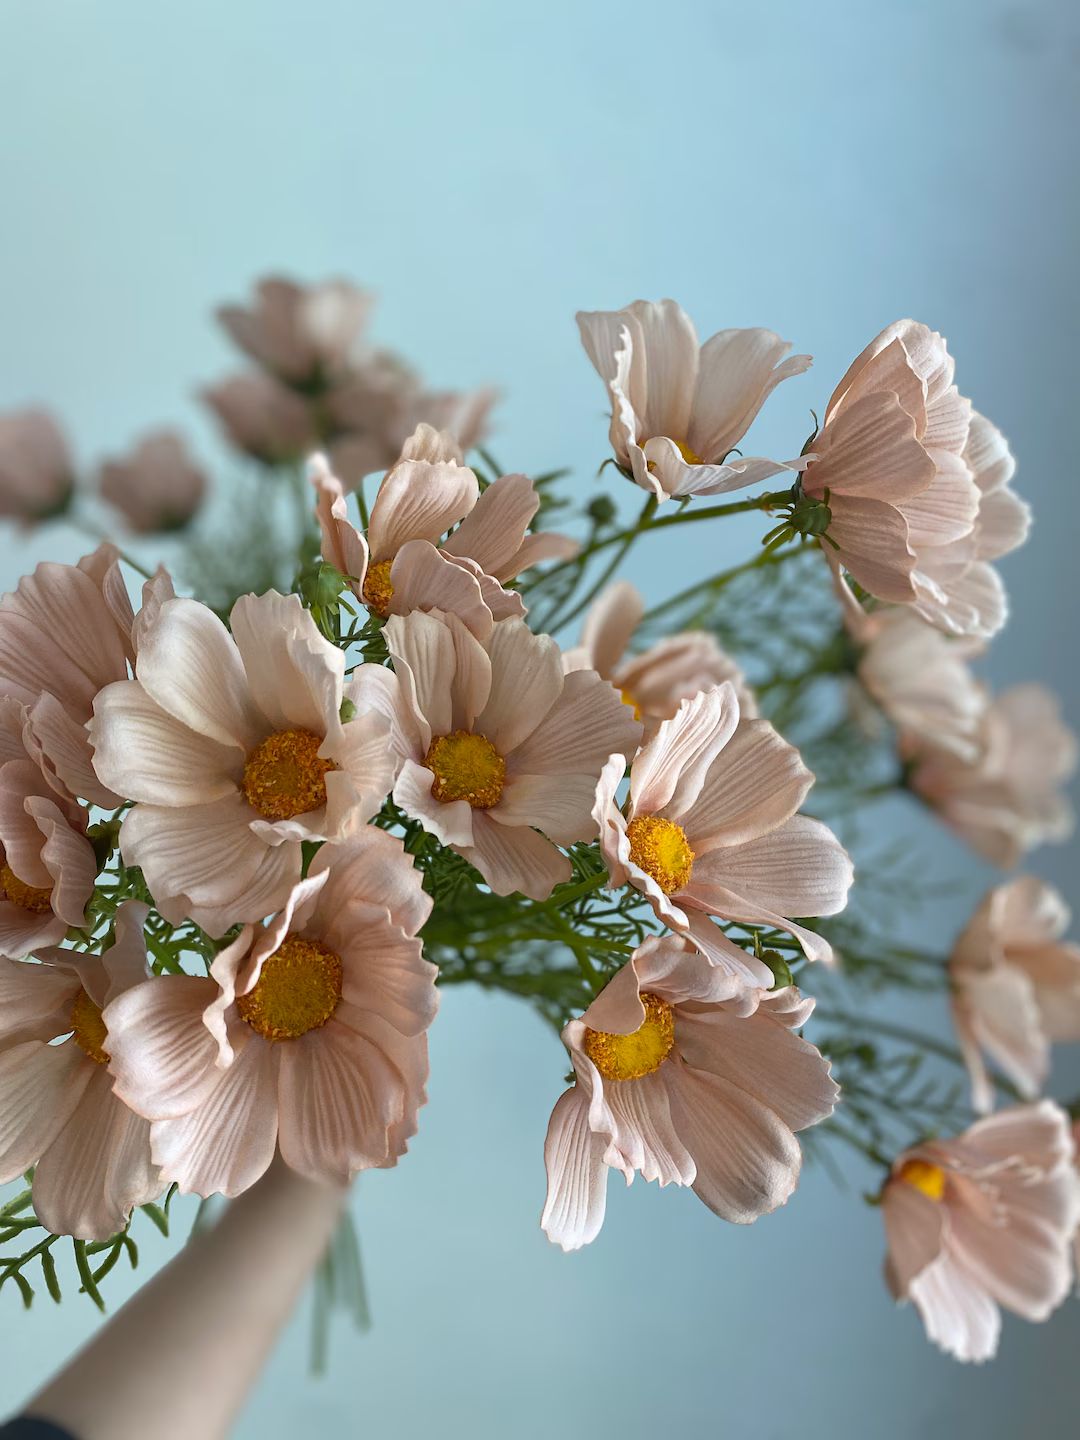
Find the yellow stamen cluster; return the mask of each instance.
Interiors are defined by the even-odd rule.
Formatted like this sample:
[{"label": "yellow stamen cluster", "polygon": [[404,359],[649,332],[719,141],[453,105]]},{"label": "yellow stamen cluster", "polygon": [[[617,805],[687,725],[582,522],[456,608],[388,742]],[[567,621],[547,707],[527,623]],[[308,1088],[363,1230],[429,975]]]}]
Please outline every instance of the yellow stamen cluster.
[{"label": "yellow stamen cluster", "polygon": [[101,1008],[93,1001],[85,990],[80,990],[73,1003],[70,1018],[74,1041],[95,1064],[106,1065],[110,1057],[104,1048],[107,1037],[107,1029],[102,1017]]},{"label": "yellow stamen cluster", "polygon": [[620,697],[623,704],[631,708],[635,719],[639,720],[643,717],[640,705],[633,695],[627,690],[624,689],[620,691]]},{"label": "yellow stamen cluster", "polygon": [[[705,463],[699,455],[689,447],[685,441],[673,439],[673,442],[676,446],[685,462],[689,465],[701,465]],[[648,442],[647,439],[639,442],[641,448],[643,449]]]},{"label": "yellow stamen cluster", "polygon": [[294,1039],[323,1026],[331,1019],[342,997],[343,968],[340,958],[321,943],[289,934],[275,953],[263,964],[257,983],[251,991],[237,999],[237,1010],[243,1020],[265,1039],[275,1041]]},{"label": "yellow stamen cluster", "polygon": [[645,1019],[636,1032],[624,1035],[586,1029],[583,1042],[583,1050],[605,1080],[620,1081],[638,1079],[658,1069],[670,1052],[674,1043],[674,1013],[671,1005],[659,996],[644,991],[639,997],[645,1009]]},{"label": "yellow stamen cluster", "polygon": [[250,755],[244,768],[243,791],[246,799],[261,816],[272,821],[280,821],[318,809],[326,803],[325,774],[337,768],[334,762],[317,755],[323,738],[302,728],[277,732],[267,737]]},{"label": "yellow stamen cluster", "polygon": [[497,804],[502,794],[506,773],[506,764],[493,745],[485,736],[460,730],[433,739],[425,756],[424,765],[434,773],[431,795],[444,803],[465,799],[473,808],[487,809]]},{"label": "yellow stamen cluster", "polygon": [[670,895],[682,889],[689,881],[695,856],[680,825],[674,822],[657,816],[644,815],[634,818],[627,826],[631,861],[653,878],[664,893]]},{"label": "yellow stamen cluster", "polygon": [[17,876],[6,862],[0,864],[0,898],[18,907],[35,914],[43,914],[49,911],[51,904],[52,887],[35,887],[26,883]]},{"label": "yellow stamen cluster", "polygon": [[899,1180],[915,1188],[932,1201],[939,1202],[943,1201],[946,1185],[946,1173],[940,1166],[924,1160],[913,1158],[904,1162],[897,1174]]},{"label": "yellow stamen cluster", "polygon": [[385,618],[389,613],[390,602],[393,596],[394,590],[390,575],[393,560],[382,560],[369,565],[362,588],[363,600],[368,607],[377,614]]}]

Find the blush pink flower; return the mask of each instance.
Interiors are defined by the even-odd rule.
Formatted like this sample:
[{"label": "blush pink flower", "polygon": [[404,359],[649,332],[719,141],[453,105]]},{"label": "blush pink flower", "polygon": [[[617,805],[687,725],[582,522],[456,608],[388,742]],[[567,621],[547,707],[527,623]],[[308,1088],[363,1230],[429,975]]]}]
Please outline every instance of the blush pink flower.
[{"label": "blush pink flower", "polygon": [[320,442],[321,434],[311,403],[271,376],[256,372],[244,372],[201,391],[201,398],[215,413],[230,445],[268,466],[299,461]]},{"label": "blush pink flower", "polygon": [[682,632],[661,640],[638,655],[625,654],[645,611],[641,594],[627,581],[616,581],[601,594],[586,616],[578,646],[564,653],[563,664],[566,672],[589,667],[611,682],[644,723],[646,736],[653,734],[659,722],[673,717],[681,702],[723,681],[730,681],[738,696],[742,717],[751,718],[757,714],[756,700],[739,667],[707,631]]},{"label": "blush pink flower", "polygon": [[105,1011],[118,1095],[152,1123],[151,1147],[164,1179],[187,1193],[237,1195],[262,1177],[278,1149],[287,1166],[313,1180],[343,1183],[360,1170],[395,1165],[415,1131],[428,1071],[426,1032],[437,1010],[436,968],[423,959],[418,933],[432,907],[399,840],[369,825],[345,844],[323,846],[313,862],[311,875],[290,892],[284,910],[265,927],[247,927],[215,960],[209,978],[163,976],[126,993]]},{"label": "blush pink flower", "polygon": [[907,785],[980,855],[1005,869],[1015,866],[1027,852],[1041,844],[1068,839],[1074,828],[1073,812],[1062,787],[1077,767],[1076,735],[1063,723],[1058,697],[1038,684],[1024,684],[1008,690],[990,702],[983,716],[978,754],[971,760],[935,746],[915,747],[908,774]]},{"label": "blush pink flower", "polygon": [[898,1156],[881,1197],[888,1248],[886,1276],[895,1298],[914,1302],[930,1340],[958,1360],[981,1363],[995,1355],[1000,1331],[1000,1307],[1033,1322],[1045,1321],[1066,1297],[1072,1280],[1071,1243],[1080,1213],[1080,1191],[1073,1165],[1073,1143],[1069,1119],[1055,1103],[1046,1100],[982,1118],[956,1139],[925,1142]]},{"label": "blush pink flower", "polygon": [[794,1134],[830,1116],[840,1092],[821,1053],[798,1034],[815,1006],[792,986],[771,993],[742,984],[675,937],[647,939],[581,1016],[566,1025],[562,1036],[574,1062],[575,1084],[556,1102],[544,1144],[548,1186],[541,1224],[548,1238],[569,1251],[594,1240],[604,1220],[608,1169],[620,1170],[629,1184],[637,1171],[648,1181],[691,1187],[711,1210],[726,1220],[746,1224],[784,1204],[797,1186],[802,1156]]},{"label": "blush pink flower", "polygon": [[55,421],[44,411],[30,409],[0,415],[0,516],[10,517],[29,525],[55,516],[66,510],[73,494],[74,483],[73,466],[66,442]]},{"label": "blush pink flower", "polygon": [[384,631],[396,672],[372,665],[361,666],[353,680],[358,702],[381,710],[388,717],[398,769],[394,801],[442,842],[464,855],[498,895],[517,891],[541,901],[572,874],[569,859],[557,848],[596,836],[593,802],[600,772],[612,748],[633,754],[642,729],[612,687],[590,670],[563,675],[558,647],[550,637],[533,635],[520,618],[496,622],[486,640],[477,639],[455,616],[417,613],[390,618]]},{"label": "blush pink flower", "polygon": [[994,1090],[983,1059],[984,1052],[998,1065],[1028,1100],[1036,1097],[1047,1079],[1052,1042],[1080,1040],[1080,947],[1061,940],[1070,923],[1069,910],[1059,893],[1033,876],[1022,876],[990,891],[959,938],[949,961],[953,1019],[971,1077],[974,1109],[984,1113],[994,1108]]},{"label": "blush pink flower", "polygon": [[600,845],[613,888],[629,884],[643,892],[662,923],[686,936],[714,963],[757,985],[772,986],[770,969],[732,941],[707,918],[777,927],[794,935],[810,959],[831,960],[831,948],[822,937],[785,917],[829,916],[843,909],[852,880],[851,860],[833,835],[821,822],[796,813],[814,781],[797,751],[764,719],[742,719],[735,689],[726,682],[683,702],[673,718],[664,722],[631,762],[629,796],[621,809],[615,799],[626,768],[622,754],[611,756],[600,777],[594,813],[600,828]]},{"label": "blush pink flower", "polygon": [[274,275],[258,281],[253,305],[228,305],[218,308],[217,319],[234,342],[270,374],[296,386],[326,380],[346,369],[356,353],[372,308],[373,298],[347,281],[335,279],[307,286]]},{"label": "blush pink flower", "polygon": [[189,599],[168,600],[141,639],[133,679],[110,684],[96,696],[90,732],[95,768],[102,782],[136,803],[122,821],[121,849],[127,863],[140,866],[160,911],[175,923],[188,916],[217,936],[237,922],[257,920],[281,908],[301,873],[303,841],[342,840],[372,817],[389,791],[393,775],[383,718],[363,711],[342,723],[345,655],[322,637],[296,596],[241,596],[230,613],[231,634],[209,608]]},{"label": "blush pink flower", "polygon": [[585,352],[608,389],[612,407],[610,438],[616,462],[658,500],[695,495],[718,494],[753,484],[785,470],[802,470],[802,461],[729,458],[773,389],[785,379],[805,371],[813,363],[807,354],[783,359],[791,345],[766,328],[721,330],[700,346],[692,321],[675,301],[637,301],[618,312],[578,312],[577,320]]},{"label": "blush pink flower", "polygon": [[100,956],[51,949],[39,952],[42,963],[0,960],[0,1184],[17,1178],[33,1166],[33,1208],[42,1225],[51,1232],[90,1241],[105,1240],[125,1228],[133,1207],[156,1200],[164,1186],[150,1155],[150,1126],[114,1096],[110,1062],[111,1036],[101,1014],[109,1004],[148,976],[141,930],[147,908],[130,901],[117,912],[115,944]]},{"label": "blush pink flower", "polygon": [[100,489],[103,497],[122,512],[131,528],[138,533],[152,533],[179,529],[188,524],[200,507],[206,490],[206,475],[192,461],[180,436],[167,429],[150,434],[138,444],[128,459],[105,462],[101,469]]}]

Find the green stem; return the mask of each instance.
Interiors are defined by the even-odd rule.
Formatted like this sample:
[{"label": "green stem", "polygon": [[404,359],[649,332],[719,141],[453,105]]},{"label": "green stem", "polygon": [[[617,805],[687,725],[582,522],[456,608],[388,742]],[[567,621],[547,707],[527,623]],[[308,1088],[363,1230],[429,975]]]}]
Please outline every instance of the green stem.
[{"label": "green stem", "polygon": [[[867,1031],[908,1044],[944,1059],[962,1069],[966,1069],[966,1064],[960,1052],[953,1047],[933,1037],[907,1027],[865,1015],[856,1016],[837,1012],[823,1012],[819,1007],[815,1012],[815,1018],[825,1023],[845,1024],[855,1031]],[[1000,1075],[994,1075],[994,1079],[999,1088],[1016,1100],[1023,1098],[1012,1083]]]},{"label": "green stem", "polygon": [[789,556],[798,552],[793,547],[770,550],[763,550],[751,559],[720,573],[703,582],[699,582],[687,588],[646,612],[641,625],[651,623],[674,608],[698,595],[712,597],[737,578],[756,569],[780,563]]},{"label": "green stem", "polygon": [[144,578],[148,580],[153,579],[153,573],[127,553],[119,548],[110,537],[84,517],[71,512],[66,518],[74,529],[99,544],[103,543],[111,545],[115,549],[120,560]]},{"label": "green stem", "polygon": [[571,623],[590,605],[614,574],[626,554],[639,536],[650,528],[649,522],[658,504],[656,496],[650,496],[642,509],[637,525],[626,533],[621,544],[598,578],[583,597],[569,610],[555,616],[549,615],[545,624],[539,628],[551,634]]}]

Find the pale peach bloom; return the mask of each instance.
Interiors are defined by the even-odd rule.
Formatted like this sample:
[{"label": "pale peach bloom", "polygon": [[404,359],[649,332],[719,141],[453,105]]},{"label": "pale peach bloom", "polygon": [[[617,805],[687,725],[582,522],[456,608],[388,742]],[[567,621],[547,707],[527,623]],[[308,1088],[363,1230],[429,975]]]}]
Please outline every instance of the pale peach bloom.
[{"label": "pale peach bloom", "polygon": [[436,968],[423,959],[418,933],[432,907],[400,841],[369,825],[344,844],[323,846],[314,860],[311,875],[289,892],[284,909],[265,927],[247,927],[213,962],[210,978],[164,976],[127,993],[106,1010],[117,1093],[152,1123],[152,1150],[166,1183],[176,1182],[183,1192],[239,1194],[260,1179],[279,1148],[286,1165],[313,1180],[343,1182],[362,1169],[393,1166],[416,1131],[428,1070],[426,1031],[437,1011]]},{"label": "pale peach bloom", "polygon": [[103,545],[73,566],[43,562],[0,601],[0,697],[12,698],[28,710],[29,725],[25,738],[32,758],[70,795],[107,808],[116,808],[121,799],[98,779],[92,767],[86,727],[97,692],[112,682],[126,677],[142,633],[165,599],[173,595],[171,579],[162,568],[142,588],[143,605],[135,616],[114,546]]},{"label": "pale peach bloom", "polygon": [[1024,875],[990,891],[959,938],[949,961],[953,1019],[971,1077],[974,1109],[985,1114],[994,1107],[994,1089],[982,1056],[988,1054],[1028,1100],[1038,1095],[1048,1077],[1051,1042],[1080,1040],[1080,947],[1062,940],[1071,920],[1068,908],[1059,893],[1033,876]]},{"label": "pale peach bloom", "polygon": [[327,381],[346,368],[359,349],[359,341],[372,309],[373,297],[345,280],[335,279],[307,286],[273,275],[257,282],[252,306],[229,305],[218,308],[217,319],[235,343],[268,372],[293,385],[307,385]]},{"label": "pale peach bloom", "polygon": [[42,1225],[52,1232],[90,1241],[104,1240],[124,1229],[134,1207],[157,1199],[164,1186],[150,1155],[150,1125],[114,1095],[109,1061],[113,1038],[102,1017],[103,1008],[148,977],[142,931],[147,907],[129,901],[117,911],[115,944],[100,956],[59,949],[38,950],[41,963],[0,960],[0,1183],[10,1182],[34,1166],[33,1207]]},{"label": "pale peach bloom", "polygon": [[345,694],[343,653],[323,638],[297,597],[273,593],[240,597],[230,613],[231,634],[210,609],[191,599],[169,599],[141,639],[133,680],[114,682],[96,696],[90,730],[95,768],[102,782],[136,803],[122,821],[121,850],[127,863],[140,866],[160,911],[175,923],[186,915],[217,936],[239,921],[255,921],[281,908],[301,873],[303,841],[341,840],[376,813],[391,786],[393,771],[382,717],[361,711],[344,723],[339,719]]},{"label": "pale peach bloom", "polygon": [[320,433],[317,418],[309,401],[272,377],[258,372],[244,372],[201,391],[201,398],[215,413],[229,442],[237,449],[267,465],[298,462],[319,443]]},{"label": "pale peach bloom", "polygon": [[205,473],[191,460],[181,436],[171,431],[161,430],[148,435],[135,448],[128,459],[105,462],[101,468],[100,489],[103,497],[122,512],[131,528],[140,534],[179,529],[188,524],[202,504],[207,484]]},{"label": "pale peach bloom", "polygon": [[47,519],[64,511],[70,502],[74,486],[73,466],[66,442],[56,423],[48,413],[36,408],[0,415],[0,516],[10,517],[28,524]]},{"label": "pale peach bloom", "polygon": [[769,330],[756,328],[721,330],[700,346],[692,321],[675,301],[637,302],[614,312],[579,312],[576,319],[587,355],[607,387],[612,407],[610,438],[616,462],[657,499],[723,493],[758,482],[783,471],[801,471],[802,460],[780,462],[758,458],[727,458],[739,443],[771,392],[781,381],[809,369],[811,356],[799,355],[783,359],[791,345]]},{"label": "pale peach bloom", "polygon": [[637,1171],[648,1181],[691,1187],[709,1208],[726,1220],[746,1224],[784,1204],[797,1186],[802,1155],[794,1134],[830,1116],[839,1094],[827,1060],[799,1034],[815,1005],[792,986],[771,992],[748,986],[711,964],[690,945],[670,936],[646,940],[582,1015],[565,1026],[562,1037],[573,1060],[575,1082],[553,1109],[545,1145],[548,1188],[541,1224],[547,1236],[565,1250],[575,1250],[595,1239],[604,1219],[608,1169],[622,1171],[628,1185]]},{"label": "pale peach bloom", "polygon": [[621,809],[615,799],[626,769],[623,755],[613,755],[603,770],[593,811],[600,828],[600,845],[613,888],[629,884],[643,892],[662,923],[686,936],[715,964],[757,985],[772,986],[770,968],[737,945],[707,917],[779,928],[795,936],[809,959],[831,960],[831,948],[822,937],[785,917],[827,916],[843,910],[852,880],[851,860],[828,828],[818,821],[796,813],[814,781],[796,749],[781,738],[767,719],[741,719],[738,697],[730,683],[723,683],[682,702],[673,719],[664,721],[632,761],[628,799]]},{"label": "pale peach bloom", "polygon": [[1077,758],[1076,735],[1063,723],[1058,697],[1040,684],[1024,684],[1012,688],[990,701],[983,717],[978,754],[969,760],[937,747],[914,747],[906,783],[928,805],[979,854],[1003,868],[1013,868],[1027,852],[1044,843],[1066,840],[1073,832],[1075,818],[1062,786],[1075,771]]},{"label": "pale peach bloom", "polygon": [[956,1139],[924,1142],[897,1156],[881,1198],[888,1248],[886,1277],[895,1298],[914,1302],[930,1340],[958,1360],[982,1362],[997,1352],[1001,1307],[1032,1322],[1045,1321],[1067,1296],[1071,1280],[1071,1242],[1080,1212],[1080,1189],[1073,1166],[1073,1140],[1068,1117],[1051,1101],[1018,1106],[980,1120]]},{"label": "pale peach bloom", "polygon": [[665,638],[637,655],[625,654],[645,611],[642,595],[627,581],[616,581],[601,594],[586,616],[578,646],[563,655],[564,671],[591,668],[613,684],[644,723],[646,736],[654,732],[659,722],[672,717],[682,701],[715,684],[730,680],[738,696],[741,714],[747,719],[757,715],[756,699],[740,668],[707,631],[687,631]]},{"label": "pale peach bloom", "polygon": [[393,794],[396,803],[442,842],[468,858],[496,894],[519,892],[541,901],[572,874],[570,860],[557,848],[596,836],[592,810],[598,777],[612,748],[632,755],[642,729],[612,687],[590,670],[563,676],[558,647],[550,637],[533,635],[520,618],[496,622],[486,640],[477,639],[457,617],[419,612],[390,618],[384,631],[396,673],[371,664],[359,667],[353,681],[357,702],[380,709],[389,719],[398,772]]}]

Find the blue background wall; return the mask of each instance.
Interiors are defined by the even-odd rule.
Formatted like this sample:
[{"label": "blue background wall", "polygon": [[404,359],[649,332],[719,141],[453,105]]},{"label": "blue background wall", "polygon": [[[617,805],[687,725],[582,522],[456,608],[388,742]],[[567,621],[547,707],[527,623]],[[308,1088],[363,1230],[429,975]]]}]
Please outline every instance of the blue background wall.
[{"label": "blue background wall", "polygon": [[[352,275],[382,292],[376,330],[443,385],[496,381],[506,389],[494,446],[510,468],[574,463],[585,486],[604,453],[603,395],[576,342],[572,311],[673,293],[707,332],[728,325],[769,324],[817,357],[814,371],[780,390],[755,433],[757,453],[789,453],[853,354],[889,319],[912,313],[948,334],[965,391],[1010,434],[1038,520],[1032,543],[1004,566],[1017,613],[985,665],[995,684],[1038,677],[1062,689],[1074,726],[1080,719],[1075,653],[1077,496],[1074,469],[1079,18],[1070,4],[959,0],[689,3],[409,4],[82,0],[4,0],[0,27],[0,407],[41,400],[56,406],[87,464],[160,420],[184,423],[212,462],[223,459],[190,396],[232,361],[207,312],[267,268]],[[289,1333],[236,1433],[504,1437],[688,1434],[748,1438],[1075,1435],[1080,1308],[1074,1301],[1045,1328],[1006,1323],[1002,1357],[992,1369],[963,1370],[928,1348],[911,1313],[894,1311],[880,1286],[880,1217],[858,1200],[865,1176],[853,1172],[848,1194],[813,1169],[788,1209],[745,1232],[719,1224],[689,1195],[640,1186],[614,1195],[602,1239],[576,1258],[549,1249],[535,1227],[542,1194],[541,1135],[565,1065],[555,1038],[509,1000],[450,993],[433,1037],[433,1096],[408,1163],[362,1182],[356,1198],[377,1325],[367,1338],[337,1333],[329,1379],[306,1378],[306,1316]],[[0,1411],[13,1406],[95,1326],[89,1305],[40,1302],[26,1318],[9,1290],[0,1299]],[[657,599],[691,566],[712,569],[745,553],[755,526],[658,542],[632,578]],[[958,889],[926,945],[943,947],[991,876],[936,832],[931,840]],[[40,557],[79,554],[76,536],[56,530],[3,544],[3,589]],[[1035,868],[1078,902],[1075,844],[1036,856]],[[1080,1089],[1075,1063],[1060,1070],[1061,1094]],[[167,1248],[146,1242],[147,1265]]]}]

